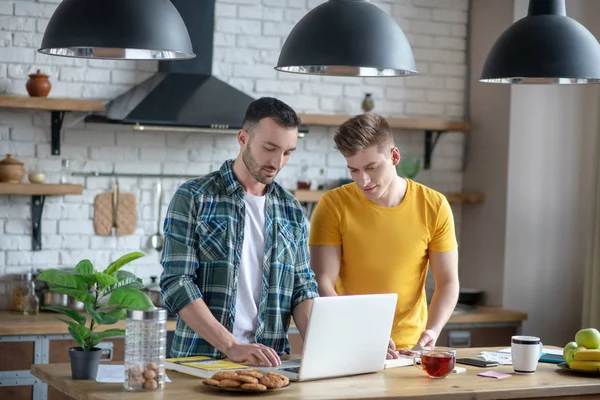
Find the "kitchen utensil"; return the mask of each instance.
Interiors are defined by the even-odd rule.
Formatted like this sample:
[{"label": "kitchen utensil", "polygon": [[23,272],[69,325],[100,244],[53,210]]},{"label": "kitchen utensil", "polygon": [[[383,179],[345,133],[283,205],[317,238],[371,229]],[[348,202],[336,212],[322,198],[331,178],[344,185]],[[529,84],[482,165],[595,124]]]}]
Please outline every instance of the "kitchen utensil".
[{"label": "kitchen utensil", "polygon": [[118,236],[118,214],[119,196],[118,181],[118,177],[115,177],[115,180],[113,186],[113,195],[112,199],[113,205],[113,211],[112,230],[113,236]]},{"label": "kitchen utensil", "polygon": [[461,304],[474,306],[478,304],[481,300],[483,296],[484,292],[482,290],[469,288],[461,288],[459,292],[458,303]]},{"label": "kitchen utensil", "polygon": [[156,307],[162,307],[162,301],[160,293],[160,287],[157,281],[158,277],[156,276],[150,276],[151,283],[146,286],[143,290],[148,296]]},{"label": "kitchen utensil", "polygon": [[161,223],[162,221],[161,216],[162,196],[163,198],[162,185],[160,182],[157,185],[157,196],[158,210],[157,227],[157,231],[151,238],[151,247],[160,252],[163,248],[164,240],[162,235],[160,232]]},{"label": "kitchen utensil", "polygon": [[68,307],[78,311],[83,311],[85,308],[85,304],[82,302],[74,298],[75,297],[68,296]]},{"label": "kitchen utensil", "polygon": [[42,293],[43,293],[42,300],[42,306],[59,306],[68,307],[68,296],[65,294],[56,293],[52,292],[48,289],[44,289]]},{"label": "kitchen utensil", "polygon": [[[105,192],[96,196],[94,203],[94,230],[97,235],[107,236],[111,236],[113,233],[113,192]],[[117,231],[120,236],[134,234],[137,222],[137,207],[135,194],[131,193],[126,193],[119,191],[118,198],[117,216],[118,226]]]}]

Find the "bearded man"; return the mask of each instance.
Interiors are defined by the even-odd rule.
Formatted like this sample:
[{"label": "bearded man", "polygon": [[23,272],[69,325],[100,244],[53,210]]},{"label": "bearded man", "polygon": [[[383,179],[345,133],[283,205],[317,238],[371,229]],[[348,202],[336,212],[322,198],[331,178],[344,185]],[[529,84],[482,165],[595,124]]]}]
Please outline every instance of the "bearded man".
[{"label": "bearded man", "polygon": [[160,283],[163,303],[168,310],[177,314],[177,325],[170,355],[175,358],[202,355],[261,366],[272,367],[281,365],[280,355],[291,353],[287,335],[291,316],[303,337],[313,299],[319,295],[314,275],[310,267],[305,216],[299,202],[274,180],[279,171],[285,166],[296,147],[300,119],[292,108],[277,99],[264,97],[249,104],[238,138],[240,151],[236,159],[225,161],[219,170],[181,185],[170,202],[164,225],[165,239],[161,262],[164,269]]}]

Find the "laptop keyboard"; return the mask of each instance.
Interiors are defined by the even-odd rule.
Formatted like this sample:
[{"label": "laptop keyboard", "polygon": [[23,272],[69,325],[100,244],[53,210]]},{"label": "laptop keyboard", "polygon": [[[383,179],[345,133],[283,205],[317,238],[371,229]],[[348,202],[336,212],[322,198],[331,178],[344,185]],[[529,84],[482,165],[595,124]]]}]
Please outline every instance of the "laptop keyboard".
[{"label": "laptop keyboard", "polygon": [[278,370],[294,373],[299,373],[300,367],[291,367],[287,368],[281,368]]}]

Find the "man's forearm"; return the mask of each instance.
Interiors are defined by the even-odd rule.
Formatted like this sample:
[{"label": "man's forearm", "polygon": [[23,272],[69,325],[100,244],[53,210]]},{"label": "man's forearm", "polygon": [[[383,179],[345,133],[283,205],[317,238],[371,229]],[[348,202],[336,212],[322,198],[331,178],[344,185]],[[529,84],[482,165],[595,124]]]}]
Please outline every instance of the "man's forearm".
[{"label": "man's forearm", "polygon": [[215,318],[203,300],[199,298],[188,304],[179,311],[179,314],[189,327],[193,329],[196,333],[220,351],[224,353],[234,345],[238,343],[237,339]]},{"label": "man's forearm", "polygon": [[313,300],[311,299],[307,299],[298,304],[292,311],[293,316],[295,324],[299,331],[302,338],[304,339],[307,325]]},{"label": "man's forearm", "polygon": [[428,315],[427,328],[433,330],[439,334],[451,316],[457,302],[459,291],[459,283],[451,281],[439,285],[436,288],[430,304]]}]

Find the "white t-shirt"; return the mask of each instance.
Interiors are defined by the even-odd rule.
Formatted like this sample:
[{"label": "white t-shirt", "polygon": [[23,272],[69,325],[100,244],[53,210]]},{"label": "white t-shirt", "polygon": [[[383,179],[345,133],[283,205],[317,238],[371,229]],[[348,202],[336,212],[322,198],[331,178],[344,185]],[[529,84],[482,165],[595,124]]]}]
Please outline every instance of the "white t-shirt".
[{"label": "white t-shirt", "polygon": [[242,343],[254,343],[258,311],[258,305],[261,297],[265,238],[265,196],[255,196],[245,192],[245,205],[246,210],[245,217],[244,238],[242,246],[241,262],[239,268],[235,318],[233,329],[233,335]]}]

